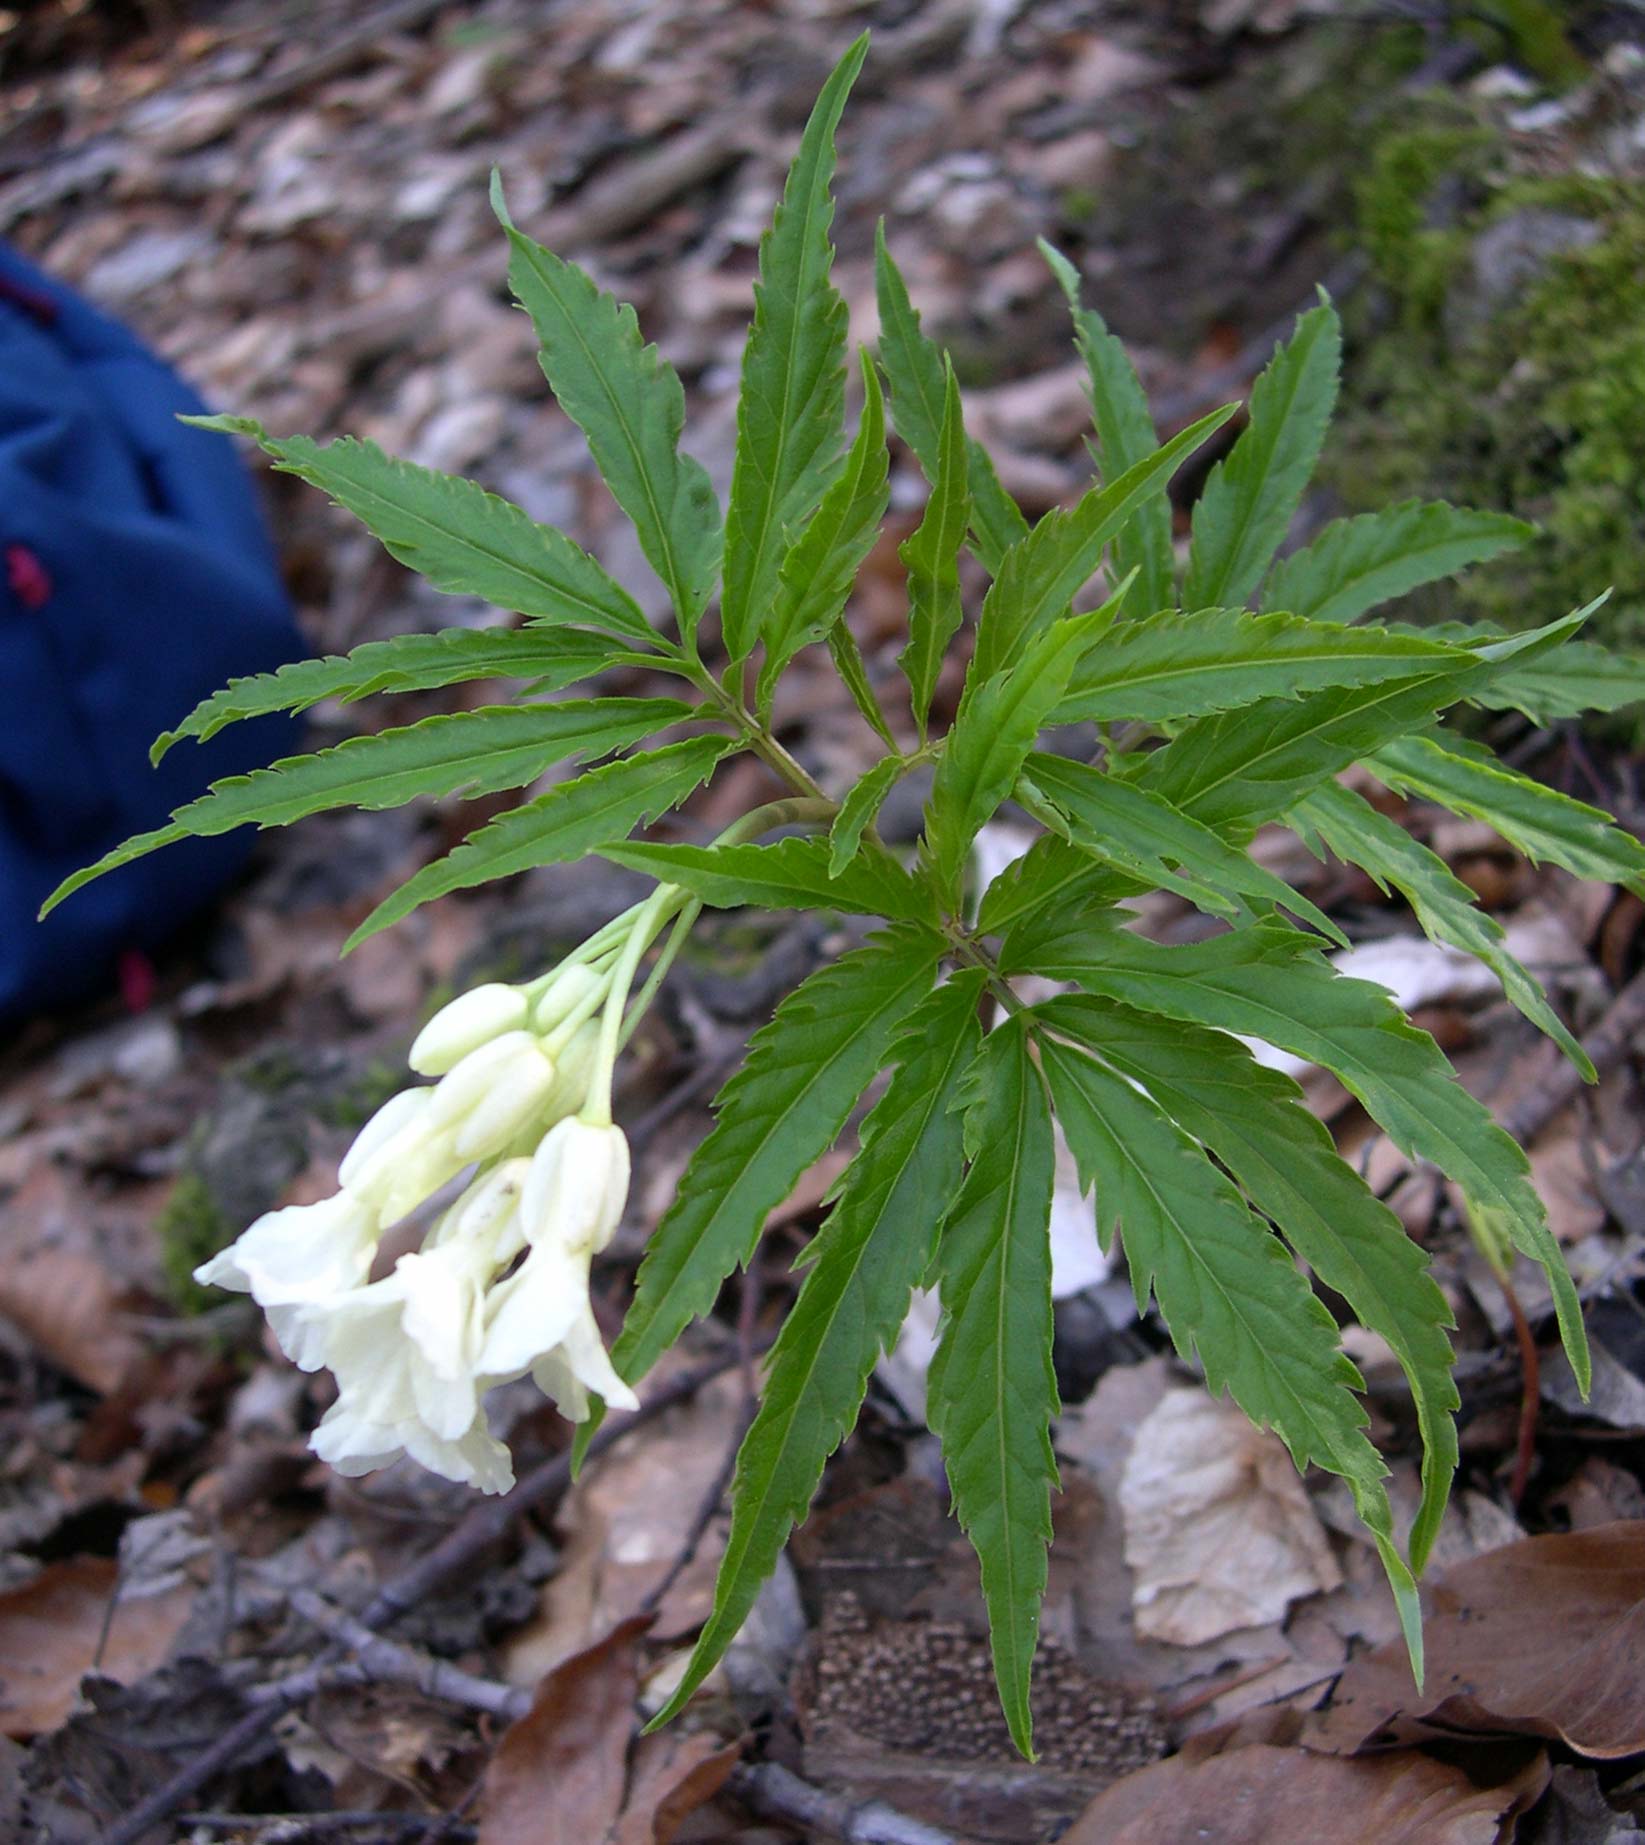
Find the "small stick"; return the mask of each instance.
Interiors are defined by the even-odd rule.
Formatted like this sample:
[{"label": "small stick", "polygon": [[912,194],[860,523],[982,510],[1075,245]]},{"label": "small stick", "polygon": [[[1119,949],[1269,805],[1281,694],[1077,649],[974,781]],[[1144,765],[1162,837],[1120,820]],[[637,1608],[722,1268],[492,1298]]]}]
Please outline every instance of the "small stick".
[{"label": "small stick", "polygon": [[1527,1488],[1534,1452],[1540,1393],[1540,1359],[1536,1342],[1508,1272],[1505,1268],[1497,1277],[1513,1320],[1522,1365],[1522,1393],[1514,1467],[1509,1486],[1510,1501],[1517,1513]]},{"label": "small stick", "polygon": [[[177,1816],[180,1825],[223,1831],[257,1828],[282,1828],[276,1835],[283,1845],[297,1845],[298,1840],[369,1827],[410,1834],[426,1828],[431,1821],[427,1814],[385,1812],[348,1809],[307,1814],[237,1814],[210,1811],[184,1812]],[[456,1840],[472,1840],[476,1835],[475,1827],[459,1823],[446,1837]]]},{"label": "small stick", "polygon": [[820,1830],[845,1845],[961,1845],[959,1840],[879,1801],[854,1802],[811,1785],[777,1763],[766,1763],[734,1767],[726,1785],[735,1797],[758,1816],[793,1822]]}]

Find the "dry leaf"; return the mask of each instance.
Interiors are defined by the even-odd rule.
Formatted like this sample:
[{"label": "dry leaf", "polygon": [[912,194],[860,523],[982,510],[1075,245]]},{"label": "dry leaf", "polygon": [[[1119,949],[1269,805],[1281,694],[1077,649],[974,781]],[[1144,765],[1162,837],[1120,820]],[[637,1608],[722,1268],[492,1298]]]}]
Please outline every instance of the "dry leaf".
[{"label": "dry leaf", "polygon": [[1196,1389],[1169,1392],[1139,1427],[1120,1485],[1126,1559],[1134,1574],[1133,1603],[1138,1635],[1191,1646],[1233,1631],[1279,1620],[1293,1601],[1340,1584],[1340,1571],[1289,1454],[1278,1437],[1253,1427],[1237,1407]]},{"label": "dry leaf", "polygon": [[1371,1741],[1410,1741],[1461,1732],[1521,1732],[1560,1739],[1582,1754],[1609,1760],[1645,1749],[1645,1521],[1625,1521],[1578,1532],[1533,1537],[1481,1555],[1447,1572],[1431,1587],[1425,1631],[1427,1662],[1424,1690],[1416,1691],[1402,1647],[1390,1644],[1350,1666],[1308,1740],[1313,1746],[1353,1752]]},{"label": "dry leaf", "polygon": [[650,1622],[644,1617],[623,1621],[596,1644],[559,1665],[542,1681],[529,1712],[506,1731],[486,1773],[478,1845],[593,1845],[607,1837],[623,1806],[627,1752],[634,1724],[638,1677],[636,1642]]},{"label": "dry leaf", "polygon": [[709,1732],[682,1733],[676,1728],[642,1738],[636,1749],[630,1798],[612,1837],[611,1845],[670,1845],[684,1820],[718,1793],[742,1754],[742,1740],[726,1744]]},{"label": "dry leaf", "polygon": [[1360,1759],[1332,1758],[1298,1750],[1257,1744],[1196,1761],[1182,1754],[1133,1774],[1099,1796],[1064,1836],[1063,1845],[1231,1845],[1462,1845],[1499,1845],[1514,1817],[1534,1803],[1547,1782],[1547,1763],[1540,1750],[1519,1758],[1501,1783],[1478,1787],[1462,1769],[1411,1751]]},{"label": "dry leaf", "polygon": [[52,1732],[68,1718],[82,1677],[95,1666],[101,1675],[127,1685],[161,1665],[194,1600],[194,1590],[186,1585],[155,1595],[123,1595],[109,1612],[119,1577],[113,1560],[85,1557],[50,1564],[27,1584],[0,1595],[0,1733],[17,1738]]}]

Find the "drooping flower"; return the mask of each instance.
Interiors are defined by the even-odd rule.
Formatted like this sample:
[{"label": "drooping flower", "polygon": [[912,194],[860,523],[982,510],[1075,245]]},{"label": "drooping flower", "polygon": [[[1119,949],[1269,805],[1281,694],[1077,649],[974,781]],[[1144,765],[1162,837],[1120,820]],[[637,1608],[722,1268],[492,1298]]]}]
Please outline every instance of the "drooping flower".
[{"label": "drooping flower", "polygon": [[488,983],[470,990],[437,1011],[416,1037],[408,1054],[409,1067],[420,1074],[441,1076],[474,1051],[504,1033],[517,1030],[526,1023],[532,1006],[524,990],[500,983]]}]

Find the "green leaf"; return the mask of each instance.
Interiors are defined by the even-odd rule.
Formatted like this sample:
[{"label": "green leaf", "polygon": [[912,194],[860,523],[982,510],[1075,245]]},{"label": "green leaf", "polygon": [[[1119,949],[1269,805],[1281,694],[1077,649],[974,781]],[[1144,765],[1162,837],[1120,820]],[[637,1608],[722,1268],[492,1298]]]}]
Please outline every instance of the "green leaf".
[{"label": "green leaf", "polygon": [[890,748],[896,750],[898,746],[873,690],[859,647],[847,624],[840,620],[828,631],[827,640],[835,668],[864,719]]},{"label": "green leaf", "polygon": [[1243,604],[1255,589],[1288,528],[1313,471],[1335,401],[1341,352],[1341,329],[1333,307],[1323,304],[1299,316],[1291,342],[1280,347],[1252,389],[1248,425],[1226,458],[1213,469],[1194,511],[1184,602],[1197,607]]},{"label": "green leaf", "polygon": [[1298,931],[1262,922],[1201,943],[1166,948],[1113,926],[1049,917],[1013,932],[1001,961],[1005,968],[1076,981],[1085,991],[1188,1022],[1255,1037],[1319,1064],[1339,1078],[1408,1158],[1429,1160],[1458,1184],[1473,1208],[1498,1212],[1516,1246],[1547,1273],[1566,1350],[1585,1391],[1590,1368],[1578,1298],[1530,1178],[1526,1155],[1460,1083],[1430,1036],[1412,1025],[1381,987],[1335,973]]},{"label": "green leaf", "polygon": [[184,837],[217,835],[244,824],[283,825],[320,811],[347,806],[375,809],[397,806],[417,796],[477,795],[523,785],[562,760],[606,753],[695,714],[693,708],[672,700],[613,699],[507,706],[426,719],[417,724],[349,740],[337,746],[214,783],[206,794],[175,811],[168,826],[135,836],[63,882],[43,906],[42,915],[94,878]]},{"label": "green leaf", "polygon": [[1407,899],[1427,937],[1474,955],[1498,977],[1510,1002],[1562,1049],[1588,1081],[1596,1080],[1592,1062],[1548,1002],[1538,979],[1508,951],[1502,925],[1480,908],[1473,892],[1450,872],[1443,860],[1355,792],[1335,782],[1325,782],[1292,810],[1287,819],[1311,845],[1316,840],[1336,857],[1367,872],[1384,891],[1394,886]]},{"label": "green leaf", "polygon": [[909,766],[899,754],[884,756],[863,774],[844,798],[830,830],[828,871],[831,877],[838,877],[854,858],[865,830],[874,820],[886,797]]},{"label": "green leaf", "polygon": [[567,628],[536,628],[521,630],[453,628],[425,634],[406,634],[362,645],[349,654],[290,663],[273,672],[237,678],[201,702],[172,730],[161,734],[150,751],[155,764],[176,743],[190,736],[203,742],[231,723],[275,712],[301,712],[326,699],[347,703],[372,695],[430,689],[477,679],[501,677],[533,680],[541,690],[557,689],[603,670],[620,651],[602,637]]},{"label": "green leaf", "polygon": [[842,473],[825,492],[818,510],[788,549],[782,561],[775,598],[764,634],[766,655],[759,677],[759,704],[767,716],[779,672],[800,649],[827,636],[841,618],[863,564],[876,543],[889,497],[889,459],[886,445],[882,393],[875,368],[865,352],[861,354],[865,396],[859,428]]},{"label": "green leaf", "polygon": [[1137,720],[1174,724],[1275,698],[1292,698],[1320,690],[1423,677],[1479,658],[1462,647],[1420,634],[1321,623],[1283,613],[1254,614],[1243,609],[1215,608],[1188,612],[1170,610],[1118,623],[1096,642],[1076,667],[1066,696],[1054,716],[1054,722]]},{"label": "green leaf", "polygon": [[1362,1386],[1358,1372],[1340,1348],[1336,1324],[1281,1244],[1199,1146],[1157,1103],[1085,1050],[1042,1038],[1039,1046],[1059,1118],[1085,1183],[1095,1185],[1099,1237],[1107,1249],[1118,1226],[1140,1311],[1151,1287],[1180,1356],[1198,1355],[1213,1393],[1228,1392],[1252,1420],[1279,1433],[1300,1470],[1313,1462],[1346,1479],[1399,1589],[1409,1591],[1410,1578],[1394,1549],[1383,1462],[1363,1432],[1369,1417],[1353,1392]]},{"label": "green leaf", "polygon": [[446,475],[384,454],[374,443],[344,437],[324,446],[305,437],[275,438],[250,418],[221,416],[188,420],[204,427],[251,436],[273,459],[278,470],[298,476],[322,490],[367,526],[393,557],[443,592],[475,596],[543,622],[588,624],[654,647],[659,639],[636,603],[595,561],[558,530],[533,521],[523,510],[465,478]]},{"label": "green leaf", "polygon": [[637,1279],[636,1294],[611,1355],[618,1373],[631,1382],[643,1375],[693,1318],[709,1310],[725,1277],[753,1253],[767,1217],[835,1138],[885,1056],[900,1024],[932,987],[941,947],[933,936],[903,925],[887,930],[813,975],[792,992],[750,1042],[748,1060],[719,1093],[716,1124],[692,1157],[671,1206],[653,1235]]},{"label": "green leaf", "polygon": [[932,694],[948,645],[963,616],[957,563],[970,515],[966,450],[958,385],[950,366],[946,372],[945,405],[939,440],[937,474],[920,524],[897,552],[907,571],[909,642],[897,661],[908,681],[914,718],[923,739]]},{"label": "green leaf", "polygon": [[1058,1482],[1048,1425],[1060,1406],[1051,1362],[1052,1328],[1049,1233],[1054,1160],[1050,1113],[1043,1083],[1031,1060],[1021,1018],[1012,1018],[989,1035],[971,1069],[964,1138],[971,1165],[942,1231],[936,1255],[942,1314],[938,1348],[928,1374],[928,1419],[940,1442],[956,1513],[979,1556],[997,1686],[1013,1739],[1023,1754],[1032,1756],[1029,1684],[1047,1575],[1051,1491]]},{"label": "green leaf", "polygon": [[668,812],[704,782],[734,742],[724,736],[698,736],[654,751],[612,762],[561,784],[477,830],[446,855],[424,867],[375,908],[347,940],[344,953],[433,898],[550,864],[578,859]]},{"label": "green leaf", "polygon": [[1037,753],[1028,759],[1025,771],[1034,792],[1048,799],[1062,816],[1072,842],[1132,878],[1173,889],[1207,912],[1232,920],[1242,915],[1247,905],[1288,909],[1346,948],[1347,939],[1333,921],[1287,883],[1253,862],[1247,854],[1149,791],[1085,764]]},{"label": "green leaf", "polygon": [[1596,643],[1572,641],[1546,657],[1498,677],[1475,701],[1488,707],[1519,709],[1540,726],[1591,712],[1608,713],[1645,700],[1645,657],[1617,652]]},{"label": "green leaf", "polygon": [[[1123,343],[1109,331],[1100,313],[1080,305],[1079,275],[1070,262],[1042,238],[1038,245],[1068,301],[1075,328],[1076,346],[1087,368],[1088,390],[1097,432],[1095,453],[1102,480],[1113,481],[1157,451],[1157,435],[1145,393]],[[1146,615],[1173,603],[1172,515],[1169,501],[1164,496],[1147,499],[1113,541],[1114,568],[1120,574],[1137,571],[1137,602]]]},{"label": "green leaf", "polygon": [[1263,593],[1263,606],[1333,622],[1351,622],[1370,609],[1423,584],[1449,577],[1467,566],[1521,546],[1534,535],[1533,527],[1505,515],[1457,508],[1443,502],[1409,501],[1375,513],[1333,521],[1311,544],[1278,563]]},{"label": "green leaf", "polygon": [[866,33],[853,43],[824,86],[813,108],[772,224],[761,238],[754,321],[743,354],[737,440],[726,520],[722,638],[732,663],[747,657],[767,620],[789,539],[814,511],[837,467],[842,438],[848,307],[830,280],[834,137],[845,103],[867,51]]},{"label": "green leaf", "polygon": [[1329,1132],[1311,1112],[1301,1089],[1290,1078],[1260,1064],[1245,1046],[1225,1034],[1086,996],[1053,999],[1037,1010],[1056,1030],[1088,1047],[1119,1073],[1142,1086],[1176,1123],[1212,1151],[1259,1209],[1269,1216],[1320,1283],[1344,1297],[1361,1325],[1386,1340],[1409,1380],[1424,1442],[1424,1502],[1411,1536],[1412,1567],[1420,1571],[1437,1530],[1458,1458],[1453,1412],[1458,1405],[1447,1328],[1454,1324],[1449,1305],[1430,1273],[1427,1255],[1357,1173],[1337,1155]]},{"label": "green leaf", "polygon": [[[919,314],[912,308],[906,285],[885,244],[883,219],[876,228],[876,284],[880,331],[878,354],[891,386],[893,415],[897,433],[914,453],[929,483],[935,488],[940,471],[939,450],[946,393],[943,351],[921,331]],[[984,567],[994,574],[1005,551],[1028,531],[1028,525],[1018,507],[1001,485],[990,457],[978,442],[968,439],[968,471],[972,496],[972,546]]]},{"label": "green leaf", "polygon": [[1149,885],[1125,879],[1093,863],[1090,853],[1053,833],[1038,838],[1026,853],[998,874],[984,894],[978,913],[978,926],[983,934],[994,934],[1039,911],[1072,903],[1077,895],[1087,898],[1087,907],[1138,893]]},{"label": "green leaf", "polygon": [[706,470],[678,447],[684,421],[684,395],[678,376],[653,345],[644,344],[633,308],[601,290],[581,268],[558,257],[517,230],[507,216],[498,180],[493,180],[493,203],[511,244],[510,284],[533,322],[540,344],[540,364],[561,408],[581,428],[607,487],[634,525],[642,550],[670,594],[683,634],[690,637],[715,586],[722,550],[721,512]]},{"label": "green leaf", "polygon": [[985,679],[1012,662],[1031,637],[1068,611],[1074,597],[1096,572],[1104,548],[1150,497],[1161,493],[1181,462],[1235,412],[1232,404],[1200,419],[1106,486],[1090,489],[1073,508],[1054,508],[1005,555],[980,611],[972,674]]},{"label": "green leaf", "polygon": [[1029,642],[1016,666],[985,681],[969,681],[938,763],[926,812],[926,853],[942,890],[957,902],[966,859],[976,834],[1008,796],[1051,708],[1061,697],[1074,663],[1096,629],[1113,619],[1107,609],[1057,621]]},{"label": "green leaf", "polygon": [[1483,821],[1534,862],[1549,861],[1584,879],[1617,883],[1645,896],[1645,847],[1602,812],[1506,767],[1487,750],[1456,737],[1441,743],[1429,737],[1407,737],[1382,747],[1367,762],[1373,773],[1396,792],[1428,799],[1455,812]]},{"label": "green leaf", "polygon": [[966,969],[912,1012],[890,1055],[896,1069],[884,1094],[862,1123],[860,1150],[837,1188],[830,1217],[805,1252],[806,1277],[772,1350],[759,1411],[741,1447],[732,1495],[732,1525],[716,1587],[715,1604],[683,1679],[654,1723],[665,1722],[682,1707],[741,1627],[795,1524],[803,1517],[822,1475],[823,1465],[854,1423],[874,1362],[895,1343],[915,1288],[927,1269],[941,1219],[960,1182],[963,1128],[955,1109],[961,1079],[982,1041],[977,1011],[985,980],[980,972]]},{"label": "green leaf", "polygon": [[1513,662],[1556,646],[1586,617],[1586,610],[1514,640],[1487,643],[1476,656],[1424,678],[1322,691],[1297,700],[1269,700],[1233,712],[1198,720],[1146,761],[1138,781],[1219,833],[1276,818],[1314,787],[1403,734],[1423,726],[1437,710],[1473,693]]},{"label": "green leaf", "polygon": [[791,837],[769,845],[730,845],[706,846],[645,844],[613,845],[601,848],[601,855],[634,870],[681,885],[712,907],[808,908],[879,915],[934,926],[937,920],[930,892],[886,853],[864,853],[836,874],[831,873],[829,844],[825,839]]}]

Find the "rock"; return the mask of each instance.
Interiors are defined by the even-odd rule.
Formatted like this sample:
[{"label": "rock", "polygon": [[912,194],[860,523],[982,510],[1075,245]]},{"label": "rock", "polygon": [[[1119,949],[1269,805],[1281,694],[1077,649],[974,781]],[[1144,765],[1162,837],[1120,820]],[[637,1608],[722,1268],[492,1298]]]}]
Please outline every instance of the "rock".
[{"label": "rock", "polygon": [[1531,207],[1516,210],[1485,228],[1474,241],[1469,270],[1451,292],[1444,310],[1447,337],[1456,345],[1468,340],[1500,309],[1537,282],[1556,257],[1594,244],[1604,233],[1599,223],[1570,213]]}]

